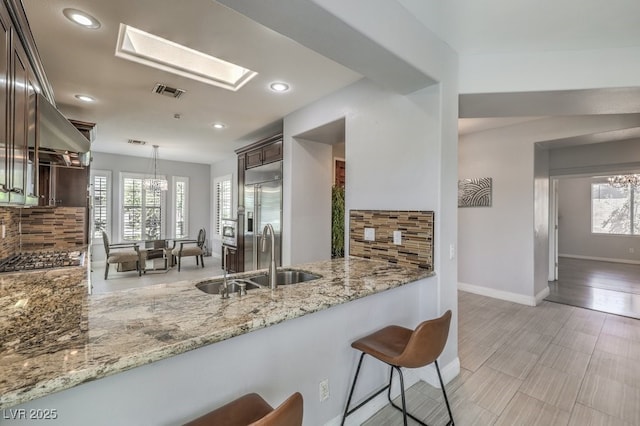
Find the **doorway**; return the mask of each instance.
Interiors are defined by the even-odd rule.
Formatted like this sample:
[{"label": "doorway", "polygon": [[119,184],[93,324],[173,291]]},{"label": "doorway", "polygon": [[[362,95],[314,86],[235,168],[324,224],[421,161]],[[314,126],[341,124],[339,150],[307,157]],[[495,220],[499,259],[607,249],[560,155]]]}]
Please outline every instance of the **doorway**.
[{"label": "doorway", "polygon": [[[293,210],[307,213],[303,216],[299,214],[292,218],[292,226],[298,230],[292,240],[292,248],[297,247],[291,255],[295,263],[330,259],[344,256],[346,243],[345,236],[346,222],[345,213],[346,185],[347,181],[346,162],[345,117],[343,117],[293,136],[293,140],[291,168],[296,170],[296,179],[292,194]],[[314,241],[312,248],[307,242]],[[307,225],[303,226],[306,219]]]},{"label": "doorway", "polygon": [[550,234],[550,253],[552,244],[556,246],[555,262],[557,274],[550,273],[550,293],[546,300],[640,319],[640,259],[636,258],[636,237],[631,230],[626,236],[617,228],[619,224],[612,224],[612,218],[618,219],[632,196],[626,199],[624,190],[613,190],[606,177],[574,176],[552,180],[550,221],[557,231]]}]

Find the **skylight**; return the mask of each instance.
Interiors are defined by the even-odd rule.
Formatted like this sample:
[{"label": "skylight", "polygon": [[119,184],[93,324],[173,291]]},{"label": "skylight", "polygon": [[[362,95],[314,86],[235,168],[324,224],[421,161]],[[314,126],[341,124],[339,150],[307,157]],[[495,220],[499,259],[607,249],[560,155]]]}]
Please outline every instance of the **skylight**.
[{"label": "skylight", "polygon": [[250,70],[160,37],[121,23],[116,48],[116,56],[169,72],[219,87],[234,91],[239,89],[258,73]]}]

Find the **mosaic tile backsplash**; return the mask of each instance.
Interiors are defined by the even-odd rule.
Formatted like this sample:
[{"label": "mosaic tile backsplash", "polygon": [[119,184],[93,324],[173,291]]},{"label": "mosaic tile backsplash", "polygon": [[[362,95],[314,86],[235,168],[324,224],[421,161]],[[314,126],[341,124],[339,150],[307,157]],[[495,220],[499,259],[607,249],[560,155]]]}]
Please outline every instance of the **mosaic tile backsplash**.
[{"label": "mosaic tile backsplash", "polygon": [[46,207],[36,208],[0,207],[0,226],[5,225],[5,238],[0,238],[0,260],[4,259],[21,251],[34,251],[72,249],[84,246],[84,229],[86,209],[73,207],[60,207],[52,208]]},{"label": "mosaic tile backsplash", "polygon": [[81,207],[58,207],[54,208],[36,208],[22,209],[21,216],[22,228],[21,243],[23,251],[73,249],[84,245],[84,231],[86,209]]},{"label": "mosaic tile backsplash", "polygon": [[[405,266],[413,266],[429,271],[433,271],[434,226],[434,211],[397,211],[375,210],[350,210],[349,233],[350,237],[349,254],[369,259],[382,260]],[[375,241],[364,241],[365,228],[375,228]],[[398,245],[393,244],[393,231],[402,231],[402,243]]]}]

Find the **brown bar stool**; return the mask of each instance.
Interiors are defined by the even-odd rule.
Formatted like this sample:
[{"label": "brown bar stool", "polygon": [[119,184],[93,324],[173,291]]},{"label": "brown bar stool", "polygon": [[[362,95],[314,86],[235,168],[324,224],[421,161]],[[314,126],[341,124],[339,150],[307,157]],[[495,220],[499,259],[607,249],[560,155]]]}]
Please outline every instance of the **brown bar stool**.
[{"label": "brown bar stool", "polygon": [[[452,313],[449,309],[442,317],[425,321],[418,325],[415,330],[393,325],[381,329],[352,343],[352,348],[362,351],[341,423],[343,425],[347,417],[388,388],[388,399],[392,406],[403,412],[404,425],[407,426],[407,415],[422,425],[427,426],[426,424],[406,411],[406,407],[403,377],[401,367],[410,368],[419,368],[434,362],[443,393],[450,420],[447,425],[455,425],[438,364],[437,358],[442,352],[447,340]],[[349,408],[358,376],[365,353],[391,366],[389,383],[352,409]],[[395,405],[391,399],[391,385],[394,369],[399,373],[400,383],[402,408]]]},{"label": "brown bar stool", "polygon": [[293,426],[301,426],[303,415],[303,399],[300,393],[296,392],[274,410],[262,397],[255,393],[247,394],[184,425],[185,426]]}]

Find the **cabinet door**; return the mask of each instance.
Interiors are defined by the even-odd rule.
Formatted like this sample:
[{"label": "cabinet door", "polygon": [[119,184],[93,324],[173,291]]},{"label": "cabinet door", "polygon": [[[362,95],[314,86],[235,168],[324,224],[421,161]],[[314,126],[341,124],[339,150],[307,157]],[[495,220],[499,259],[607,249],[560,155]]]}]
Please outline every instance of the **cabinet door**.
[{"label": "cabinet door", "polygon": [[262,162],[265,164],[277,161],[282,160],[282,141],[278,141],[268,145],[263,148]]},{"label": "cabinet door", "polygon": [[12,64],[13,77],[12,82],[13,104],[13,118],[12,122],[13,134],[10,154],[11,165],[9,169],[10,177],[10,190],[9,202],[13,204],[23,204],[25,200],[25,183],[27,159],[28,112],[28,87],[29,83],[26,56],[18,40],[14,40]]},{"label": "cabinet door", "polygon": [[28,73],[27,100],[27,147],[28,153],[26,167],[26,171],[25,192],[26,190],[25,204],[37,206],[39,202],[38,180],[39,172],[39,163],[37,154],[36,123],[36,92],[38,88],[35,77],[29,68]]},{"label": "cabinet door", "polygon": [[262,158],[263,153],[261,148],[250,151],[248,153],[247,151],[245,158],[245,166],[247,169],[250,168],[262,165],[263,156]]},{"label": "cabinet door", "polygon": [[7,162],[7,151],[10,139],[10,122],[9,111],[7,107],[9,103],[10,85],[10,48],[11,34],[8,17],[4,13],[0,13],[0,203],[5,203],[9,201],[7,191],[8,185],[7,178],[7,171],[8,167]]},{"label": "cabinet door", "polygon": [[[238,269],[238,260],[237,249],[230,246],[222,245],[222,256],[224,256],[225,248],[226,246],[227,250],[227,254],[226,259],[226,266],[228,273],[235,273],[239,272]],[[224,261],[221,266],[223,269],[225,265]]]},{"label": "cabinet door", "polygon": [[79,169],[62,167],[55,167],[56,176],[55,181],[55,205],[59,207],[86,207],[87,203],[88,191],[87,191],[89,179],[88,176],[88,168]]}]

